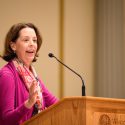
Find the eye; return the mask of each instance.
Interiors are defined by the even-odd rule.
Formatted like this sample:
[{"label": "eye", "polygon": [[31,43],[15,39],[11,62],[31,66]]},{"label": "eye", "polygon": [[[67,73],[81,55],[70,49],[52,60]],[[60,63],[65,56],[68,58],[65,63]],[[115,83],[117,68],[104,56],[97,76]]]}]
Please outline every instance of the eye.
[{"label": "eye", "polygon": [[22,40],[25,42],[28,42],[30,40],[26,38]]},{"label": "eye", "polygon": [[37,39],[34,39],[33,42],[36,43],[37,43]]}]

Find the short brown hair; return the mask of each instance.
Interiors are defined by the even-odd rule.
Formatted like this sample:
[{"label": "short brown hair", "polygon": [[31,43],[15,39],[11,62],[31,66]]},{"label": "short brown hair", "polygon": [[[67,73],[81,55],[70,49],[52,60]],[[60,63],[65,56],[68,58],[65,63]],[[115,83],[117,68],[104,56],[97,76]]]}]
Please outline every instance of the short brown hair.
[{"label": "short brown hair", "polygon": [[3,55],[1,56],[4,60],[8,62],[9,61],[15,58],[16,56],[16,55],[12,49],[11,50],[10,43],[12,42],[16,42],[17,38],[18,39],[20,31],[24,28],[29,27],[33,29],[34,29],[35,32],[37,37],[37,46],[38,44],[37,52],[34,58],[33,62],[34,62],[38,59],[35,58],[38,57],[38,52],[41,46],[42,42],[42,38],[38,29],[34,24],[30,23],[17,23],[19,24],[14,24],[10,29],[7,34],[5,38],[4,51]]}]

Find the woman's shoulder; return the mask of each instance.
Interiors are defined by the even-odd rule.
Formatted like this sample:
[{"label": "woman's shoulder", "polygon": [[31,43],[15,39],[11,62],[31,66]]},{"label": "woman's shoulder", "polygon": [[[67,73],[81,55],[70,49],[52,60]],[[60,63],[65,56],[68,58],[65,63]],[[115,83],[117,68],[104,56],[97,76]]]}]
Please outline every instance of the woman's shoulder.
[{"label": "woman's shoulder", "polygon": [[15,79],[16,77],[13,71],[13,65],[12,67],[10,62],[6,64],[0,69],[0,90],[1,92],[0,93],[4,91],[9,91],[9,92],[13,89],[15,88]]},{"label": "woman's shoulder", "polygon": [[9,62],[3,66],[0,70],[0,76],[3,75],[9,75],[7,74],[11,75],[14,74],[14,69],[15,71],[14,67],[15,68],[11,60],[10,62]]}]

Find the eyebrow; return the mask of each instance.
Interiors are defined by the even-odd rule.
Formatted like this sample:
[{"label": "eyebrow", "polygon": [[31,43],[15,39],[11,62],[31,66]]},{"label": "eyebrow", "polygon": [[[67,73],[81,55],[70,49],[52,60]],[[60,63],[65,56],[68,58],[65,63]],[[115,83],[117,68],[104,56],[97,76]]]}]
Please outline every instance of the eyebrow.
[{"label": "eyebrow", "polygon": [[[28,37],[29,38],[31,36],[20,36],[20,38],[23,38]],[[32,38],[37,38],[37,36],[33,36]]]}]

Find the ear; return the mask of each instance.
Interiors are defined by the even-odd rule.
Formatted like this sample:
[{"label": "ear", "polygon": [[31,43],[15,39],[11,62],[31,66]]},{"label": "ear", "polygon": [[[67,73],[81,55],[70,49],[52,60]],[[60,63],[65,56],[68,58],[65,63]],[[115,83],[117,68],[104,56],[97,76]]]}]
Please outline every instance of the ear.
[{"label": "ear", "polygon": [[13,51],[16,51],[16,46],[15,42],[10,42],[10,46]]}]

